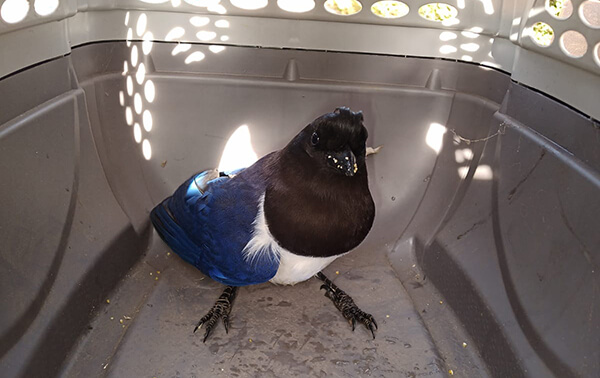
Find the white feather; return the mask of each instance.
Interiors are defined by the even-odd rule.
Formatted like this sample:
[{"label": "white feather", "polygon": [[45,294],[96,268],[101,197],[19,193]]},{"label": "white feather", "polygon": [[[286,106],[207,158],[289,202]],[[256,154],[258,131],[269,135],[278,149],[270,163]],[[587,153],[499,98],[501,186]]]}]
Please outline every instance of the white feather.
[{"label": "white feather", "polygon": [[279,267],[277,273],[270,281],[275,284],[288,285],[292,285],[307,280],[327,266],[341,255],[326,257],[312,257],[296,255],[280,246],[271,234],[268,227],[264,213],[264,193],[259,202],[259,209],[254,224],[254,230],[252,238],[243,250],[244,257],[246,261],[253,262],[260,256],[267,254],[272,258],[279,260]]}]

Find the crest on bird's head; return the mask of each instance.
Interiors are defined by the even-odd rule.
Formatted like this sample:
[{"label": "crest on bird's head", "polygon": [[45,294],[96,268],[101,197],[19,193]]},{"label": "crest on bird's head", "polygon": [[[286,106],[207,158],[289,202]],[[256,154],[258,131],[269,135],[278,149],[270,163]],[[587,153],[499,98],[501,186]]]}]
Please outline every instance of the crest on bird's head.
[{"label": "crest on bird's head", "polygon": [[361,111],[355,112],[346,107],[338,107],[333,112],[320,116],[303,130],[304,146],[305,151],[314,159],[321,160],[331,171],[350,177],[354,176],[363,167],[366,149],[367,130],[363,124],[364,118]]}]

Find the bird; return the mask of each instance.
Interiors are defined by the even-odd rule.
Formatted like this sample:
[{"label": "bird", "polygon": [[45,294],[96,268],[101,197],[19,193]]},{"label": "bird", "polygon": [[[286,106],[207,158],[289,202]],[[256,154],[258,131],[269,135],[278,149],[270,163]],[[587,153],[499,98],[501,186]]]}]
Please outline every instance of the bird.
[{"label": "bird", "polygon": [[216,169],[207,170],[193,175],[177,188],[173,194],[154,207],[150,214],[152,224],[163,241],[186,262],[191,264],[203,273],[226,287],[214,305],[195,327],[194,332],[205,326],[204,343],[220,319],[228,333],[231,310],[239,287],[269,282],[279,285],[293,285],[315,276],[324,283],[320,287],[354,329],[357,323],[365,325],[375,339],[376,322],[372,315],[361,310],[350,297],[323,274],[322,270],[336,259],[354,249],[365,239],[372,227],[375,215],[375,205],[369,189],[366,162],[368,133],[362,111],[354,112],[346,107],[338,107],[334,111],[318,117],[306,126],[282,149],[269,153],[247,168],[232,172],[220,172]]}]

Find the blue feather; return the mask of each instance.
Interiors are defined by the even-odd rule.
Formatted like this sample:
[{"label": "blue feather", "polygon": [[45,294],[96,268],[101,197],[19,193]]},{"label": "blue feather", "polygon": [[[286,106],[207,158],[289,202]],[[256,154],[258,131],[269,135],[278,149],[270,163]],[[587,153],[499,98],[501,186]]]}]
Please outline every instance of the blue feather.
[{"label": "blue feather", "polygon": [[268,281],[275,276],[279,263],[277,257],[272,254],[264,254],[251,262],[245,260],[242,252],[252,237],[254,229],[253,223],[257,215],[261,196],[264,192],[264,180],[259,177],[253,178],[253,174],[247,170],[231,178],[220,177],[210,181],[204,191],[200,190],[194,181],[203,174],[193,176],[181,185],[172,196],[166,199],[152,210],[151,219],[160,236],[175,253],[213,279],[226,285],[241,286],[256,284]]}]

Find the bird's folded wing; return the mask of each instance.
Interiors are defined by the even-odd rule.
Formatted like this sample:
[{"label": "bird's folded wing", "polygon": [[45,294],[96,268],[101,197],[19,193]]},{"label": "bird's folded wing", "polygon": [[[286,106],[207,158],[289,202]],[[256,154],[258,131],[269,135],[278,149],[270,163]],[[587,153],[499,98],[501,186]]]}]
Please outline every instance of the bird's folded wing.
[{"label": "bird's folded wing", "polygon": [[215,280],[228,285],[241,286],[266,282],[276,274],[279,262],[275,255],[266,254],[259,260],[246,261],[242,252],[251,239],[254,231],[254,221],[258,212],[258,207],[261,194],[260,189],[243,179],[231,179],[227,177],[220,177],[209,181],[201,191],[195,181],[201,174],[192,177],[179,187],[174,194],[156,207],[151,214],[153,224],[164,241],[182,258]]}]

